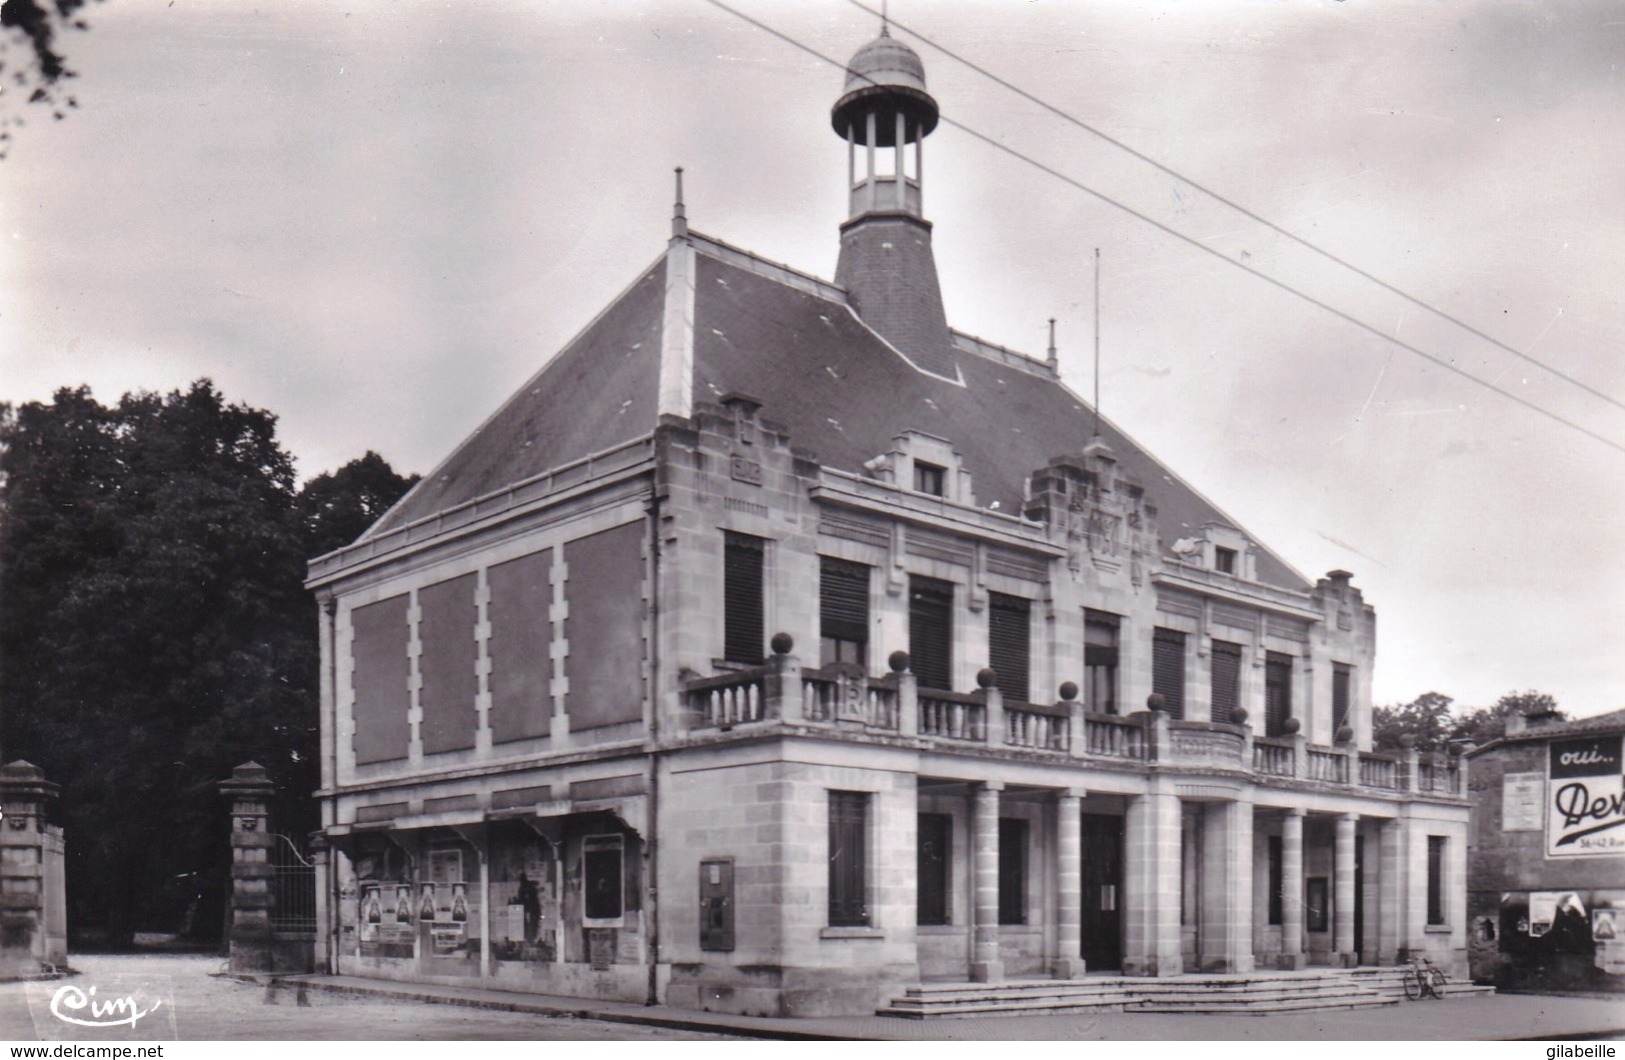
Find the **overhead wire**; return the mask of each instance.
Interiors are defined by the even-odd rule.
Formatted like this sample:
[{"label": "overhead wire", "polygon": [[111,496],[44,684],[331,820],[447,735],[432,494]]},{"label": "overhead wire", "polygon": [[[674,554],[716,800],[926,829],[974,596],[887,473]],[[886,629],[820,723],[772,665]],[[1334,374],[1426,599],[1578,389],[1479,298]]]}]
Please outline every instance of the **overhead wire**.
[{"label": "overhead wire", "polygon": [[[1277,234],[1329,260],[1419,308],[1461,328],[1476,337],[1624,411],[1624,402],[1499,339],[1400,288],[1363,268],[1275,223],[1243,205],[1004,78],[891,17],[888,24],[901,30],[943,55],[1069,123],[1088,132],[1114,147],[1172,177]],[[870,14],[880,14],[861,0],[845,0],[851,5]]]},{"label": "overhead wire", "polygon": [[[1502,396],[1544,417],[1578,432],[1625,455],[1625,446],[1515,393],[1480,378],[1443,358],[1408,343],[1326,302],[1235,259],[1229,255],[1177,230],[989,135],[939,112],[939,121],[1108,204],[1168,235],[1251,275],[1378,338]],[[841,69],[848,69],[846,64],[720,0],[704,0],[709,4],[823,62]],[[880,84],[862,73],[848,71],[873,85]]]}]

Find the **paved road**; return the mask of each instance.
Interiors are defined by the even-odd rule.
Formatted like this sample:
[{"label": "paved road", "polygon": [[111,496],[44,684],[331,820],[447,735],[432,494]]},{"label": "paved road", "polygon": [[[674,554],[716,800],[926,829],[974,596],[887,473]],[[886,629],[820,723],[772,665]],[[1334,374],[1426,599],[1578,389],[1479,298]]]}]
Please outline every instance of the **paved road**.
[{"label": "paved road", "polygon": [[[117,956],[75,956],[71,962],[81,975],[52,983],[0,983],[0,1040],[102,1041],[139,1039],[258,1040],[312,1039],[317,1040],[727,1040],[727,1036],[399,1000],[346,997],[310,992],[307,1006],[297,1005],[292,994],[214,977],[224,964],[220,958],[185,955]],[[140,1004],[157,998],[160,1007],[138,1021],[137,1029],[93,1030],[67,1025],[50,1014],[50,1001],[60,988],[71,985],[84,992],[83,1002],[137,995]],[[69,1015],[83,1016],[86,1012],[58,1001],[58,1009]]]}]

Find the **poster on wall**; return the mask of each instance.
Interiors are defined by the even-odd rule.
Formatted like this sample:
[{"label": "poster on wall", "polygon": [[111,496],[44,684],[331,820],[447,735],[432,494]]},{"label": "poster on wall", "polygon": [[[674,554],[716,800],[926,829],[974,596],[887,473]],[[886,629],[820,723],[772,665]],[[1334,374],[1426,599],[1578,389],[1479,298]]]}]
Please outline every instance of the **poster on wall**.
[{"label": "poster on wall", "polygon": [[1615,735],[1553,741],[1549,748],[1549,777],[1547,811],[1547,858],[1618,856],[1625,853],[1625,762],[1621,755],[1623,736]]},{"label": "poster on wall", "polygon": [[1544,824],[1542,815],[1545,791],[1545,776],[1540,772],[1506,773],[1503,778],[1502,831],[1540,831]]}]

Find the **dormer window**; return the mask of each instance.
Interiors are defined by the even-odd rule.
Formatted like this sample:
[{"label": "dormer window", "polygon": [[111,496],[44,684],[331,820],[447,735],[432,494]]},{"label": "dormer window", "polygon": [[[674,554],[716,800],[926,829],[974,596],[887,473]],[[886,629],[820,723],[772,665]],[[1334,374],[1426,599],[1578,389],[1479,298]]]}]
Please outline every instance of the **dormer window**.
[{"label": "dormer window", "polygon": [[1216,547],[1214,551],[1214,569],[1221,573],[1234,575],[1235,571],[1237,552],[1233,549],[1222,547]]},{"label": "dormer window", "polygon": [[914,464],[914,490],[940,497],[945,496],[946,468],[925,462],[915,459]]}]

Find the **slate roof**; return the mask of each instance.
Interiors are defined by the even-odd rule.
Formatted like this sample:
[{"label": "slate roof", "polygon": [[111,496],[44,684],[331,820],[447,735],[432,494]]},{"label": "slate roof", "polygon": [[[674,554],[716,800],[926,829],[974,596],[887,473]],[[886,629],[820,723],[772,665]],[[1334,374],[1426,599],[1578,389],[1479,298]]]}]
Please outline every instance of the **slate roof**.
[{"label": "slate roof", "polygon": [[1601,714],[1569,721],[1537,725],[1518,733],[1502,736],[1488,742],[1469,753],[1468,757],[1475,757],[1504,744],[1536,741],[1625,730],[1625,708]]},{"label": "slate roof", "polygon": [[664,289],[665,260],[663,255],[453,452],[363,535],[372,537],[648,433],[656,421]]},{"label": "slate roof", "polygon": [[[963,457],[978,505],[1019,515],[1025,478],[1057,456],[1082,454],[1095,425],[1088,406],[1042,368],[1002,363],[965,338],[958,339],[956,358],[964,385],[917,370],[855,316],[836,287],[793,278],[787,269],[744,258],[695,235],[694,401],[713,402],[732,390],[763,401],[762,416],[786,425],[793,445],[809,450],[826,466],[861,474],[864,462],[890,449],[895,436],[910,429],[948,439]],[[656,423],[664,275],[663,261],[656,263],[368,533],[375,535],[652,431]],[[1237,525],[1104,418],[1100,429],[1126,477],[1144,486],[1166,547],[1209,522]],[[1279,558],[1261,548],[1258,579],[1278,587],[1307,592],[1309,584]]]}]

